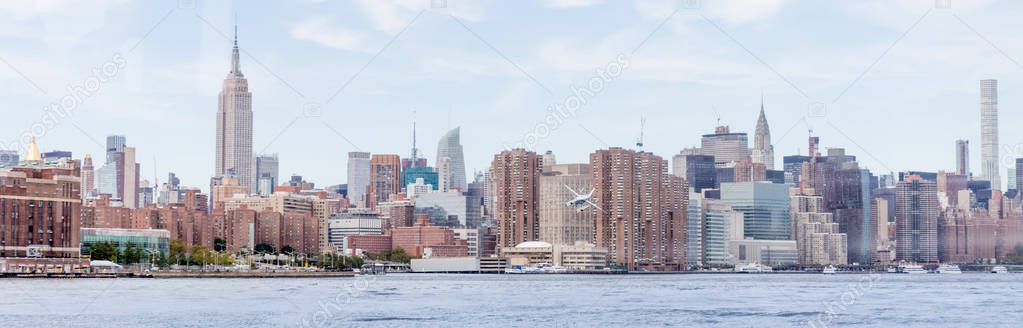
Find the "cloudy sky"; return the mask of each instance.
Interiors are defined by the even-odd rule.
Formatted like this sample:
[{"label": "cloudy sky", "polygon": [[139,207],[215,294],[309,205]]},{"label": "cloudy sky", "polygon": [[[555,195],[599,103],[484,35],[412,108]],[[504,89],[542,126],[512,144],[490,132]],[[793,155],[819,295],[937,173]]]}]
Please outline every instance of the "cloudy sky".
[{"label": "cloudy sky", "polygon": [[[216,97],[228,68],[233,24],[237,21],[244,73],[249,79],[255,115],[255,152],[281,154],[281,175],[300,174],[322,186],[345,182],[346,152],[409,153],[411,119],[417,118],[420,147],[432,163],[438,138],[450,127],[461,126],[468,171],[485,168],[494,153],[541,130],[534,149],[554,151],[560,162],[583,162],[595,148],[634,145],[644,116],[646,149],[666,157],[699,143],[699,135],[713,131],[718,119],[736,131],[752,131],[763,93],[777,156],[804,153],[808,128],[821,137],[824,147],[844,147],[875,172],[952,169],[955,139],[970,139],[974,172],[980,168],[978,79],[999,79],[1002,156],[1021,157],[1020,94],[1023,52],[1019,1],[955,0],[819,1],[773,0],[604,1],[596,0],[510,1],[411,0],[401,1],[129,1],[0,1],[0,74],[3,114],[0,139],[5,146],[17,145],[24,134],[37,133],[42,150],[73,150],[78,157],[91,152],[102,162],[104,136],[122,133],[137,150],[144,178],[164,180],[168,171],[177,172],[186,185],[205,187],[213,170]],[[550,106],[571,102],[573,86],[583,88],[610,65],[624,61],[629,64],[608,80],[572,115],[549,123]],[[64,102],[64,115],[53,115],[51,104]]]}]

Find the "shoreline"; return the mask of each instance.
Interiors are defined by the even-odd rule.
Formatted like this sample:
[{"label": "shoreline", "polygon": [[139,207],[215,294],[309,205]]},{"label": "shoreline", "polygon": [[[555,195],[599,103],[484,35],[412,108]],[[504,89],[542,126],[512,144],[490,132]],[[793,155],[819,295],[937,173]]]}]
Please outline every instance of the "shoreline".
[{"label": "shoreline", "polygon": [[143,273],[40,273],[33,274],[29,273],[8,273],[0,274],[0,279],[6,278],[15,279],[98,279],[131,278],[166,279],[185,278],[210,278],[223,279],[246,278],[351,278],[357,275],[353,272],[346,272],[165,272]]}]

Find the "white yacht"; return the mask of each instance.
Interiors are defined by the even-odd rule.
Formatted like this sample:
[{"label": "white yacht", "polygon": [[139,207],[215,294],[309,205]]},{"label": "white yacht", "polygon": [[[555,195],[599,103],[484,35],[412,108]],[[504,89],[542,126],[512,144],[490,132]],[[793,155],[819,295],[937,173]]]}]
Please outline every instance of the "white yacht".
[{"label": "white yacht", "polygon": [[1004,273],[1008,273],[1008,271],[1007,267],[1003,266],[996,266],[992,268],[991,273],[997,273],[995,274]]},{"label": "white yacht", "polygon": [[912,274],[925,274],[928,272],[927,271],[923,269],[923,266],[916,264],[904,264],[899,266],[899,272],[903,273]]},{"label": "white yacht", "polygon": [[887,273],[898,273],[898,269],[894,267],[888,267],[886,270]]},{"label": "white yacht", "polygon": [[822,273],[827,274],[835,274],[837,273],[837,269],[832,265],[828,265],[822,269]]},{"label": "white yacht", "polygon": [[951,264],[942,264],[937,268],[936,273],[943,274],[960,274],[962,273],[959,266]]},{"label": "white yacht", "polygon": [[772,267],[759,264],[751,263],[747,264],[735,266],[734,271],[738,273],[755,273],[774,272]]},{"label": "white yacht", "polygon": [[571,272],[570,268],[554,265],[556,266],[541,266],[540,268],[542,273],[551,274],[558,274],[569,273]]},{"label": "white yacht", "polygon": [[533,266],[509,266],[503,271],[507,274],[533,274],[542,273],[542,270],[540,268]]}]

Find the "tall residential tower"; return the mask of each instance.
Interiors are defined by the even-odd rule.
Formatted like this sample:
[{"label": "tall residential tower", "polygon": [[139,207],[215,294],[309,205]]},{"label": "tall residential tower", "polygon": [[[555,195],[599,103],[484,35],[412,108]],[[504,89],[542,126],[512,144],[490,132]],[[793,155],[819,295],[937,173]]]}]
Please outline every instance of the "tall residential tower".
[{"label": "tall residential tower", "polygon": [[1001,190],[1001,184],[999,164],[998,143],[998,111],[997,107],[998,103],[998,85],[997,80],[992,79],[980,80],[981,104],[981,148],[982,174],[983,178],[990,181],[992,190]]},{"label": "tall residential tower", "polygon": [[969,159],[969,141],[964,139],[960,139],[956,141],[956,174],[964,176],[970,176]]}]

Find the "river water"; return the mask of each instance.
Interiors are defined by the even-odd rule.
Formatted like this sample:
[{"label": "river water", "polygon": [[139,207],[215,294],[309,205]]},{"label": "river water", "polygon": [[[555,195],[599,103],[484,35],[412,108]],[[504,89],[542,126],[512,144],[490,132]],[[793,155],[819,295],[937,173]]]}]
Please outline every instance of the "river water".
[{"label": "river water", "polygon": [[966,274],[956,275],[841,274],[837,275],[801,274],[562,275],[438,275],[402,274],[349,278],[297,279],[0,279],[0,327],[380,327],[491,326],[536,327],[673,326],[771,327],[788,326],[821,327],[846,326],[906,327],[1019,327],[1023,321],[1023,274]]}]

